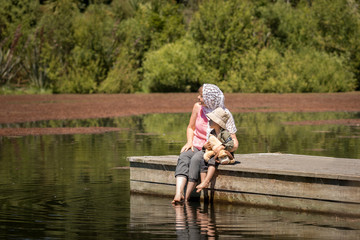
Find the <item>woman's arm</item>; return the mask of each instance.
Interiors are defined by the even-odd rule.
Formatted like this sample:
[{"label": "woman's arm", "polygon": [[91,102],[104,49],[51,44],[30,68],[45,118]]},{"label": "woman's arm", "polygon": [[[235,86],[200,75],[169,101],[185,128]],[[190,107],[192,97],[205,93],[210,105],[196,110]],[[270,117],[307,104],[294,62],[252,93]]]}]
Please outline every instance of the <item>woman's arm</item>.
[{"label": "woman's arm", "polygon": [[183,152],[187,151],[191,148],[192,151],[194,151],[193,146],[193,141],[195,126],[196,119],[197,117],[197,113],[199,112],[199,108],[202,106],[198,103],[195,103],[193,108],[189,123],[187,127],[187,143],[182,147],[181,152]]}]

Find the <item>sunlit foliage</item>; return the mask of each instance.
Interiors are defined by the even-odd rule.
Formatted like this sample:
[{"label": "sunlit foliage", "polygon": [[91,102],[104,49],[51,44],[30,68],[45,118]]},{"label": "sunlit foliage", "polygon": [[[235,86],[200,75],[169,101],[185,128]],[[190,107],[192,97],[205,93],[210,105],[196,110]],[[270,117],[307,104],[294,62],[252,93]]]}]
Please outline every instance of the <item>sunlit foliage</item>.
[{"label": "sunlit foliage", "polygon": [[99,92],[114,93],[194,91],[204,82],[216,83],[226,92],[333,92],[358,90],[360,86],[360,17],[359,2],[355,0],[238,0],[178,1],[156,0],[107,0],[85,1],[80,0],[36,1],[0,0],[0,93],[5,93],[4,89],[16,88],[46,90],[56,93],[94,93]]}]

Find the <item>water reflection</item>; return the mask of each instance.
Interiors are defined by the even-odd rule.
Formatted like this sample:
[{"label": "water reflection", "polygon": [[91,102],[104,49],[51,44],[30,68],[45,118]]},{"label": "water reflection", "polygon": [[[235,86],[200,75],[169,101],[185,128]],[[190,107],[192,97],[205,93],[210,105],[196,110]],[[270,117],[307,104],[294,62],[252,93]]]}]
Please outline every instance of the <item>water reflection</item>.
[{"label": "water reflection", "polygon": [[[214,211],[209,212],[209,203],[205,204],[203,210],[200,206],[200,203],[196,204],[197,203],[187,203],[183,205],[175,205],[174,207],[176,219],[175,220],[176,225],[175,227],[177,236],[182,239],[195,239],[204,237],[208,237],[208,239],[215,239],[216,235],[216,226],[214,220],[215,215]],[[210,210],[214,210],[211,207]]]},{"label": "water reflection", "polygon": [[237,205],[217,203],[211,204],[196,202],[191,202],[187,204],[173,206],[169,204],[169,199],[162,197],[140,195],[132,194],[130,198],[131,200],[131,207],[130,222],[131,230],[140,233],[146,232],[151,234],[151,238],[157,239],[162,237],[174,239],[220,239],[224,238],[231,239],[324,239],[358,239],[360,232],[360,219],[348,218],[343,218],[334,216],[288,211],[282,211]]},{"label": "water reflection", "polygon": [[[360,125],[355,123],[346,125],[334,124],[326,124],[333,122],[330,120],[345,119],[360,119],[360,113],[336,112],[326,112],[324,113],[250,113],[234,114],[235,121],[238,128],[237,136],[240,143],[237,153],[251,153],[278,152],[296,154],[317,155],[344,158],[360,158]],[[115,148],[119,148],[123,151],[139,153],[144,155],[151,154],[178,154],[179,150],[184,143],[184,139],[186,139],[186,133],[184,130],[188,124],[189,114],[152,114],[150,115],[136,116],[123,118],[103,119],[73,120],[58,120],[34,122],[18,124],[12,124],[0,125],[0,128],[11,127],[119,127],[119,132],[115,139],[112,139],[112,145],[116,144]],[[301,124],[307,121],[321,121],[325,124],[307,125]],[[4,138],[0,136],[0,140]]]},{"label": "water reflection", "polygon": [[[237,206],[229,204],[205,205],[197,203],[174,207],[170,204],[171,198],[156,198],[129,194],[129,163],[125,160],[128,156],[177,154],[184,143],[189,114],[156,114],[135,117],[107,119],[95,119],[76,121],[48,121],[1,125],[0,127],[76,127],[93,126],[118,127],[120,131],[100,134],[52,135],[15,137],[0,137],[0,239],[157,239],[161,238],[174,239],[190,239],[195,233],[195,239],[208,238],[235,238],[239,237],[251,239],[355,239],[359,235],[359,219],[342,219],[330,216],[322,216],[280,211],[274,211]],[[282,123],[295,121],[360,118],[358,113],[251,113],[234,115],[239,130],[237,134],[240,144],[238,153],[277,152],[356,158],[360,159],[360,126],[334,125],[294,125]]]}]

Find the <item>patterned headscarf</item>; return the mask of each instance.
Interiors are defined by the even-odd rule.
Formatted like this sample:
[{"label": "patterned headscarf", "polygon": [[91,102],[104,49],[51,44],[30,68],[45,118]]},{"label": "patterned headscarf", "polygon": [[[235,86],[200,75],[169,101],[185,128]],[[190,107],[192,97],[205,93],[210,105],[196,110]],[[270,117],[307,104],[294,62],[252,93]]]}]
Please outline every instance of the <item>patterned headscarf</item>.
[{"label": "patterned headscarf", "polygon": [[[223,93],[216,85],[212,84],[203,84],[203,90],[202,95],[203,93],[203,99],[206,106],[207,107],[203,107],[203,111],[205,115],[213,111],[217,108],[220,107],[224,109],[230,116],[229,120],[227,122],[226,126],[227,130],[231,133],[236,133],[237,129],[232,115],[230,111],[226,108],[224,103],[225,101],[225,97]],[[208,134],[209,132],[210,126],[209,128],[208,126]]]},{"label": "patterned headscarf", "polygon": [[225,107],[224,103],[225,99],[223,92],[215,85],[213,84],[203,84],[203,90],[202,95],[203,93],[203,99],[206,106],[204,109],[203,108],[205,114],[209,113],[216,109],[216,108],[221,107],[224,109]]}]

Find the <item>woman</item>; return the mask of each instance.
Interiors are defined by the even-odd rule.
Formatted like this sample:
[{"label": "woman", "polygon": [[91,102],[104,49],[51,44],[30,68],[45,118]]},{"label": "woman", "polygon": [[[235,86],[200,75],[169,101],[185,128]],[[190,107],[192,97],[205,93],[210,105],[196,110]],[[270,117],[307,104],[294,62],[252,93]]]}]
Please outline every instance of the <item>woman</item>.
[{"label": "woman", "polygon": [[222,107],[230,116],[230,117],[226,125],[227,129],[231,134],[231,136],[234,141],[234,147],[231,151],[235,151],[238,146],[238,141],[235,134],[237,130],[234,121],[233,117],[228,109],[225,108],[224,101],[225,100],[223,92],[215,85],[211,84],[204,84],[199,90],[198,102],[194,104],[194,105],[187,129],[187,143],[182,147],[180,156],[179,156],[175,172],[176,182],[176,192],[172,204],[181,203],[184,199],[183,193],[186,183],[188,182],[185,196],[187,201],[188,200],[198,181],[200,169],[200,164],[203,158],[203,151],[200,151],[207,140],[207,135],[209,130],[207,114],[219,107]]}]

